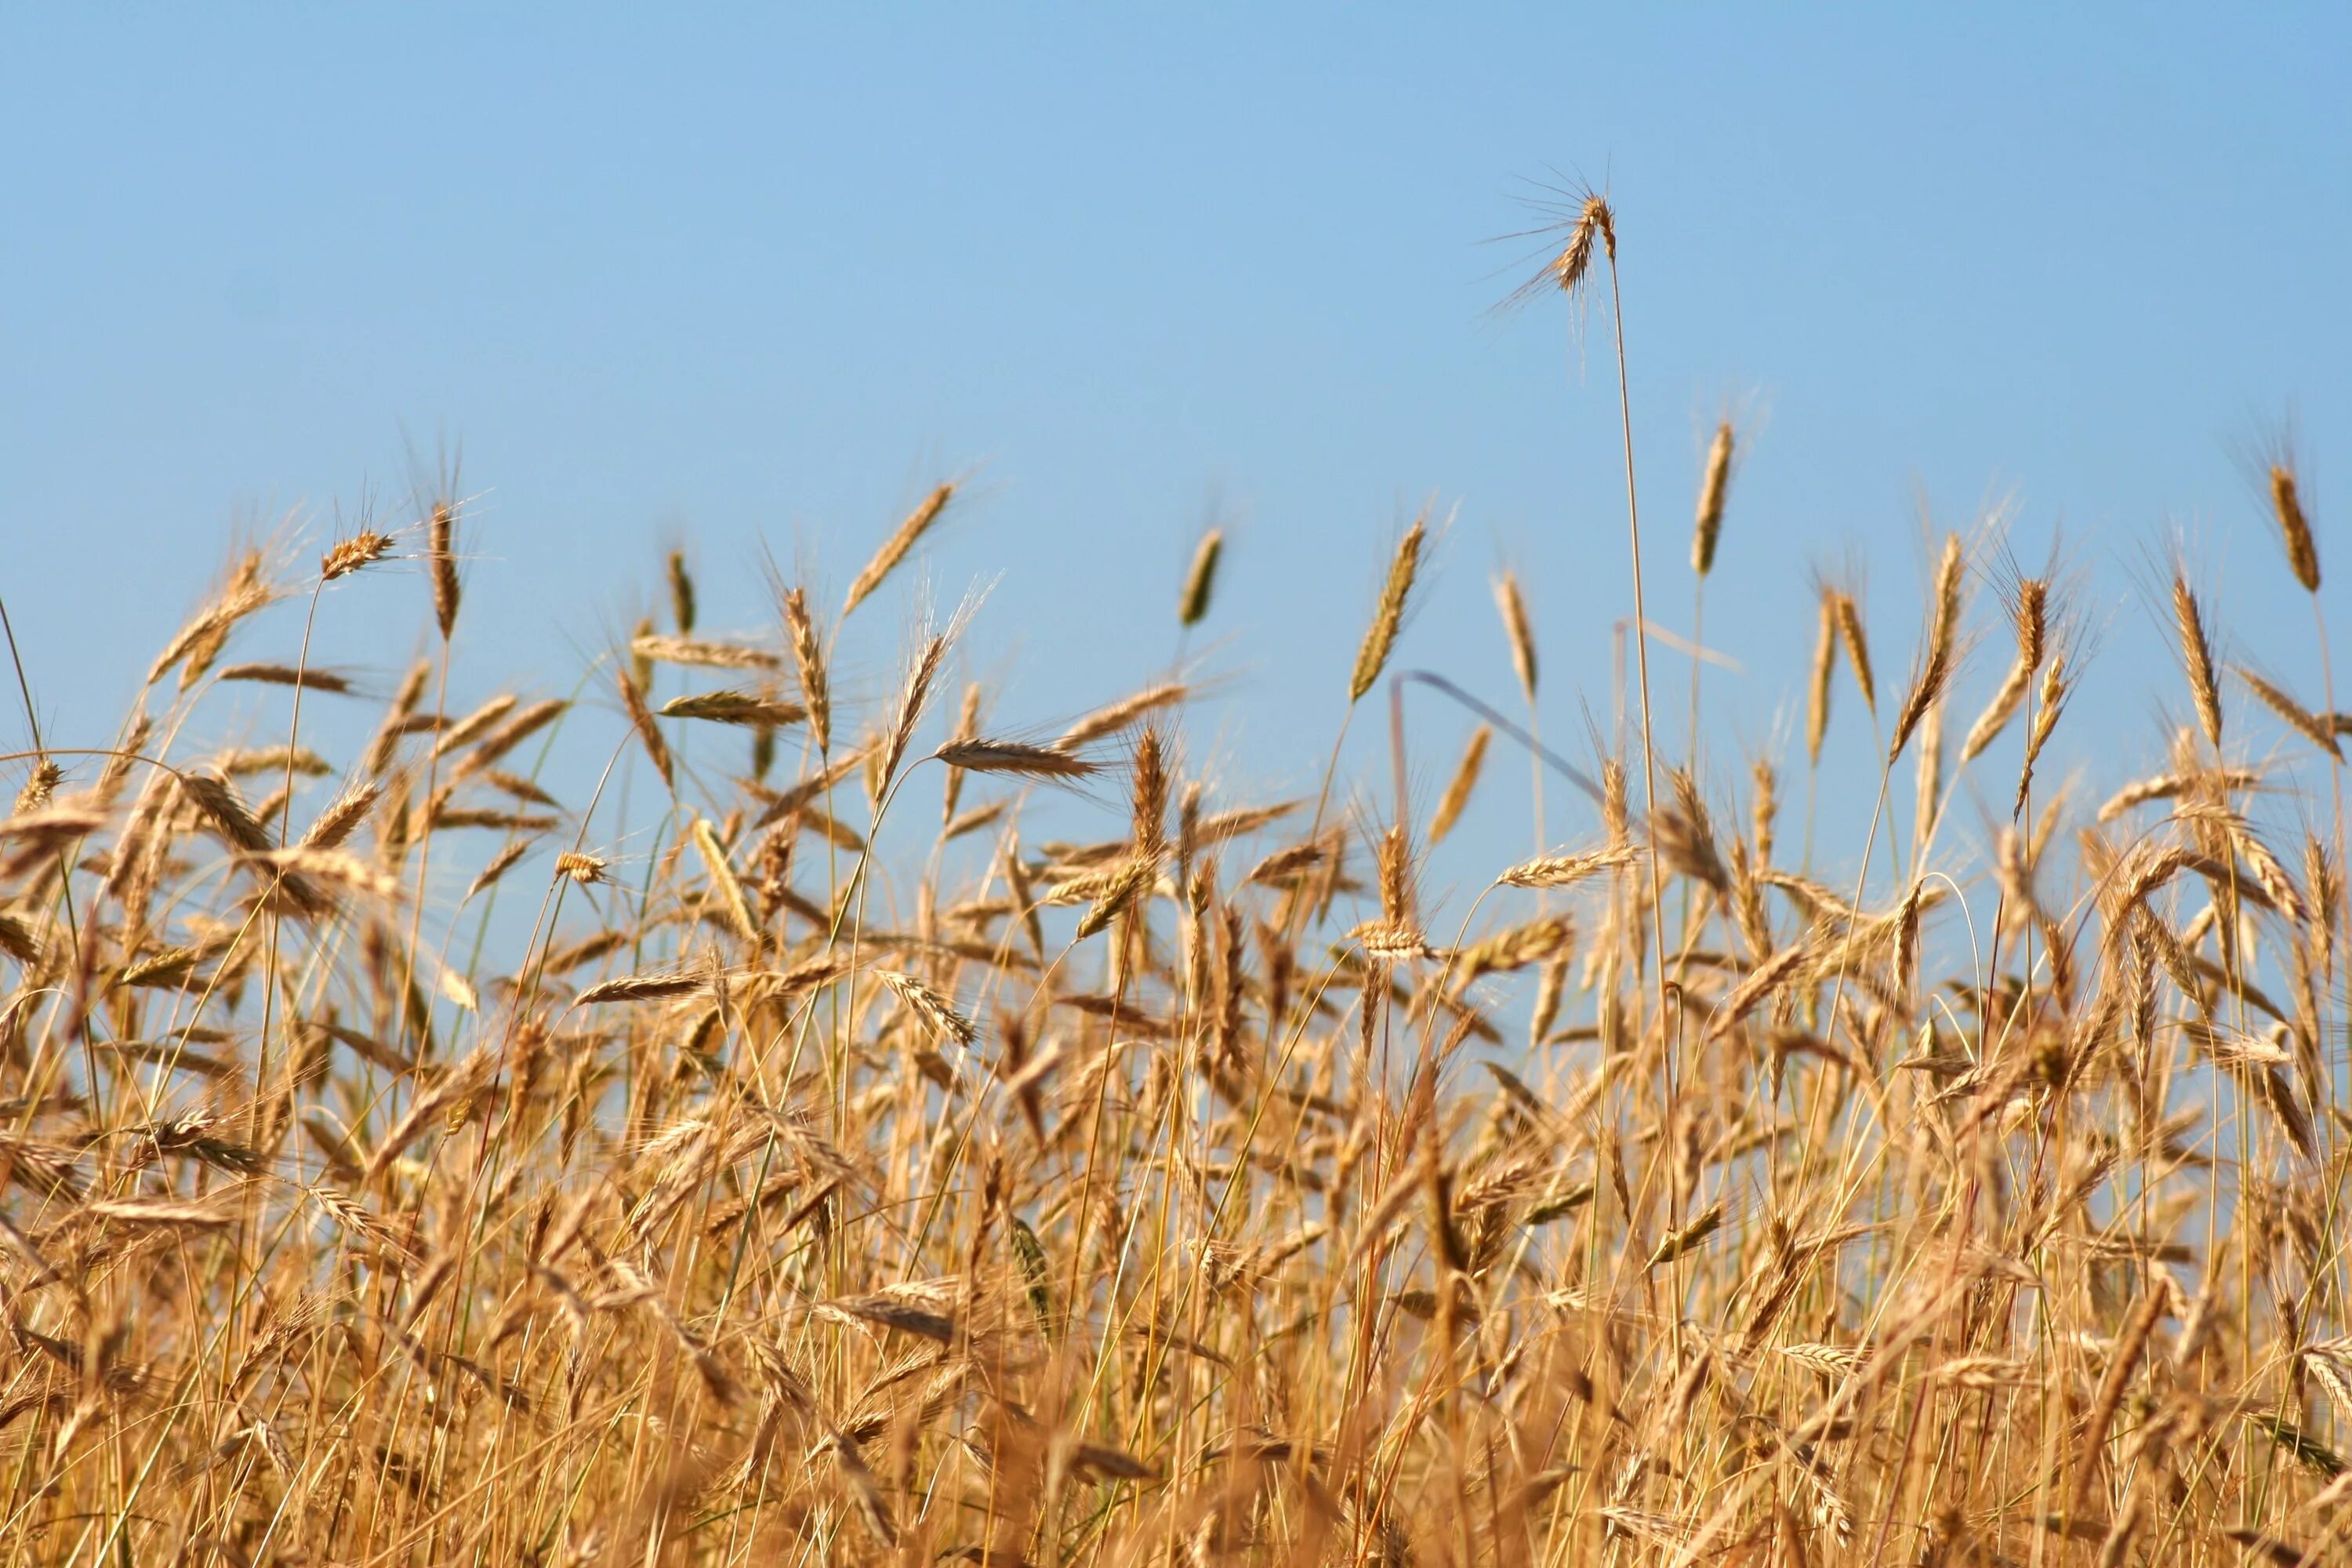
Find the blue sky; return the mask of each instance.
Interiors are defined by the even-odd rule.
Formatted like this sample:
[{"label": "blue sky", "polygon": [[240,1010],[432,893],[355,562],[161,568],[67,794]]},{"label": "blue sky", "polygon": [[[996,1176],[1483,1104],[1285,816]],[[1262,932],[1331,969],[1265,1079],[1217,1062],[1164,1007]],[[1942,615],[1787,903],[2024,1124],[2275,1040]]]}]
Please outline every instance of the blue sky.
[{"label": "blue sky", "polygon": [[[2310,629],[2229,443],[2296,410],[2328,560],[2352,353],[2342,282],[2352,234],[2341,9],[1567,7],[467,9],[361,6],[10,10],[1,21],[0,580],[51,729],[100,739],[237,529],[403,498],[407,451],[460,443],[478,507],[460,679],[556,689],[648,599],[660,542],[693,540],[714,628],[760,629],[761,548],[840,589],[908,504],[941,476],[974,481],[922,564],[940,600],[991,586],[966,657],[1008,684],[1007,727],[1046,725],[1153,679],[1173,655],[1175,580],[1213,497],[1236,519],[1226,581],[1199,651],[1226,694],[1189,739],[1246,794],[1313,784],[1388,542],[1426,497],[1455,515],[1400,658],[1501,698],[1511,682],[1486,581],[1506,561],[1528,578],[1546,659],[1546,731],[1570,737],[1607,700],[1610,622],[1628,609],[1613,384],[1600,332],[1575,350],[1561,307],[1489,314],[1517,278],[1520,197],[1550,169],[1607,184],[1618,209],[1655,618],[1687,626],[1689,510],[1706,429],[1728,407],[1748,427],[1706,629],[1747,673],[1709,679],[1717,781],[1790,726],[1811,637],[1808,573],[1818,561],[1865,557],[1881,661],[1897,666],[1914,633],[1922,499],[1948,523],[2012,496],[2020,554],[2039,561],[2055,527],[2097,585],[2084,607],[2105,632],[2075,721],[2126,753],[2151,748],[2178,689],[2125,571],[2168,528],[2187,533],[2241,652],[2318,694]],[[415,580],[353,597],[324,636],[332,659],[389,673],[409,655],[425,589]],[[853,672],[887,679],[908,615],[912,575],[848,649]],[[1432,710],[1423,737],[1432,795],[1465,726]],[[1865,749],[1849,697],[1834,743]]]}]

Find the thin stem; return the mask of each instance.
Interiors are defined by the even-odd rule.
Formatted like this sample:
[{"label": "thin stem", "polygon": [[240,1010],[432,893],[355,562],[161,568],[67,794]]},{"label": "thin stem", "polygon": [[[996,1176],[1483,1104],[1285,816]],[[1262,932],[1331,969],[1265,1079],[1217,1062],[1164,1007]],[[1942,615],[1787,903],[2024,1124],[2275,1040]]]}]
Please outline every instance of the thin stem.
[{"label": "thin stem", "polygon": [[[1655,794],[1651,694],[1647,657],[1647,620],[1643,588],[1636,480],[1619,274],[1612,243],[1609,258],[1613,338],[1620,387],[1621,426],[1624,460],[1635,618],[1634,631],[1644,767],[1644,814],[1654,828]],[[1666,957],[1662,909],[1662,875],[1653,837],[1649,859],[1651,888],[1651,920],[1657,957],[1655,979],[1663,1045],[1667,1026]],[[1675,1094],[1675,1066],[1672,1048],[1665,1049],[1664,1061],[1668,1099]]]}]

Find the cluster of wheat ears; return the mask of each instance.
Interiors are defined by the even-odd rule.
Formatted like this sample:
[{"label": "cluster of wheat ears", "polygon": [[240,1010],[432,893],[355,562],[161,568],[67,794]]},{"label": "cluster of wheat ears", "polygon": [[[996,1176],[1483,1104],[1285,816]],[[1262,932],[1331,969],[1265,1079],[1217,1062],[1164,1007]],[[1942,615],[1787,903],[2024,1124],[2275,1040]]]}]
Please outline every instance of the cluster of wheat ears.
[{"label": "cluster of wheat ears", "polygon": [[[908,666],[862,700],[833,670],[835,639],[957,500],[942,485],[886,541],[833,616],[780,577],[772,637],[698,637],[692,576],[670,558],[668,631],[646,624],[562,699],[446,706],[468,519],[455,491],[423,497],[413,526],[338,539],[313,573],[249,552],[164,650],[110,745],[45,746],[33,695],[47,649],[16,649],[31,733],[0,862],[0,1563],[2316,1563],[2352,1549],[2352,1341],[2342,1267],[2347,1146],[2340,741],[2352,721],[2221,663],[2188,574],[2154,583],[2185,671],[2184,721],[2160,769],[2103,803],[2070,800],[2047,753],[2084,669],[2079,584],[1988,568],[1995,541],[1943,540],[1905,678],[1880,686],[1857,595],[1822,584],[1803,746],[1817,771],[1834,689],[1870,720],[1881,810],[1835,884],[1788,856],[1774,762],[1726,770],[1654,751],[1647,636],[1636,637],[1639,723],[1593,760],[1589,836],[1511,868],[1440,928],[1415,868],[1475,803],[1497,712],[1423,821],[1322,799],[1223,800],[1181,766],[1181,676],[1102,708],[1056,738],[1000,739],[947,673],[954,629],[923,628]],[[365,747],[339,763],[303,743],[348,679],[308,662],[318,616],[423,577],[434,627]],[[1614,216],[1594,197],[1571,205],[1538,292],[1607,291],[1623,416]],[[1420,524],[1397,545],[1334,725],[1380,690],[1423,563]],[[286,688],[283,743],[222,751],[201,721],[254,681]],[[2288,567],[2317,607],[2321,569],[2290,459],[2265,470]],[[1704,584],[1724,519],[1735,437],[1727,425],[1706,458],[1691,566]],[[1538,685],[1535,618],[1507,576],[1496,598],[1529,711]],[[567,805],[544,762],[564,729],[611,752]],[[1207,534],[1177,601],[1184,627],[1209,616],[1221,541]],[[1064,818],[1118,813],[1098,843],[1025,839],[1041,800]],[[937,813],[911,864],[872,855],[885,816]],[[1944,822],[1963,777],[2000,820],[1965,850]],[[278,626],[289,658],[225,662]],[[1643,609],[1629,423],[1625,498]]]}]

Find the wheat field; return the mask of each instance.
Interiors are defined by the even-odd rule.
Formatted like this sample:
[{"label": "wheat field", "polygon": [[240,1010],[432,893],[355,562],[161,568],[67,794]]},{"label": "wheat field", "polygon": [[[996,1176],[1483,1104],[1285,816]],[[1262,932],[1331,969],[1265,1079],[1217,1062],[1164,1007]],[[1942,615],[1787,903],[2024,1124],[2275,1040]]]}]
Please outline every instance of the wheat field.
[{"label": "wheat field", "polygon": [[[958,488],[943,483],[878,546],[839,602],[779,573],[765,636],[698,634],[693,574],[671,555],[652,619],[579,670],[572,697],[447,704],[473,520],[453,487],[396,527],[242,553],[153,662],[134,712],[74,748],[32,726],[0,867],[0,1564],[1182,1563],[2319,1563],[2351,1550],[2352,1344],[2339,1219],[2347,1193],[2341,717],[2324,668],[2290,681],[2228,663],[2191,570],[2167,563],[2146,588],[2178,644],[2173,741],[2118,795],[2076,799],[2070,703],[2095,685],[2080,580],[2017,569],[1994,522],[1941,539],[1912,623],[1868,626],[1853,584],[1825,579],[1780,682],[1807,722],[1787,755],[1664,751],[1647,637],[1634,637],[1623,733],[1553,773],[1554,819],[1592,826],[1450,902],[1423,897],[1420,870],[1526,736],[1494,710],[1460,755],[1406,756],[1395,646],[1429,570],[1420,522],[1394,539],[1345,690],[1299,724],[1334,738],[1319,798],[1238,799],[1185,764],[1184,721],[1202,687],[1180,672],[1047,735],[991,731],[1000,695],[950,679],[961,617],[923,624],[887,681],[840,678],[841,623],[883,616]],[[429,647],[345,756],[314,752],[321,715],[373,700],[309,658],[312,629],[359,595],[412,602]],[[1707,449],[1686,563],[1623,475],[1633,611],[1707,576],[1736,508],[1736,429]],[[1613,213],[1574,201],[1529,301],[1580,304],[1623,392]],[[1809,808],[1830,725],[1871,736],[1866,833]],[[2283,564],[2320,615],[2321,559],[2285,450],[2262,475]],[[1496,607],[1530,723],[1544,627],[1509,575]],[[1213,618],[1223,542],[1212,532],[1168,598],[1171,629]],[[1370,778],[1339,776],[1338,736],[1391,727],[1398,755]],[[239,744],[217,715],[275,687],[283,733]],[[14,646],[26,715],[61,649]],[[579,778],[545,765],[558,734],[607,759]],[[1964,787],[2006,813],[1981,837],[1948,809]]]}]

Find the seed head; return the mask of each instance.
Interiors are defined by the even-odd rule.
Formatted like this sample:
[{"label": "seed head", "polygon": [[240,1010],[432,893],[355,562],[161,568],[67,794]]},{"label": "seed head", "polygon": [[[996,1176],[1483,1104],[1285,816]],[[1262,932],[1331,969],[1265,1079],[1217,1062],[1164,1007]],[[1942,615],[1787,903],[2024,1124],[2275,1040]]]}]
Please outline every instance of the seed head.
[{"label": "seed head", "polygon": [[604,880],[608,863],[602,858],[582,851],[567,851],[559,855],[556,861],[556,871],[582,886],[594,885]]},{"label": "seed head", "polygon": [[2222,724],[2212,650],[2206,633],[2200,605],[2183,573],[2175,571],[2171,589],[2172,606],[2184,667],[2200,723],[2208,740],[2218,750],[2221,742]]},{"label": "seed head", "polygon": [[1376,684],[1391,650],[1418,569],[1424,535],[1423,521],[1417,518],[1397,545],[1372,620],[1360,647],[1351,671],[1349,692],[1351,703],[1360,700]]},{"label": "seed head", "polygon": [[2321,583],[2320,567],[2313,532],[2301,500],[2296,474],[2289,464],[2274,461],[2268,469],[2271,497],[2293,572],[2300,584],[2308,592],[2316,594]]},{"label": "seed head", "polygon": [[673,549],[667,558],[667,570],[675,625],[679,637],[690,636],[694,628],[697,606],[695,586],[682,549]]},{"label": "seed head", "polygon": [[1735,444],[1733,425],[1727,419],[1719,424],[1709,449],[1697,505],[1693,547],[1693,569],[1701,579],[1710,574],[1718,542]]},{"label": "seed head", "polygon": [[1190,628],[1204,618],[1208,611],[1216,572],[1222,554],[1222,530],[1212,528],[1202,537],[1187,574],[1180,598],[1179,613],[1180,626]]},{"label": "seed head", "polygon": [[322,555],[320,564],[321,581],[331,582],[350,574],[385,557],[391,551],[394,542],[389,535],[372,530],[363,530],[336,543]]},{"label": "seed head", "polygon": [[1530,621],[1516,573],[1505,572],[1495,580],[1495,594],[1497,609],[1505,627],[1515,670],[1529,702],[1534,700],[1538,681],[1538,658]]}]

